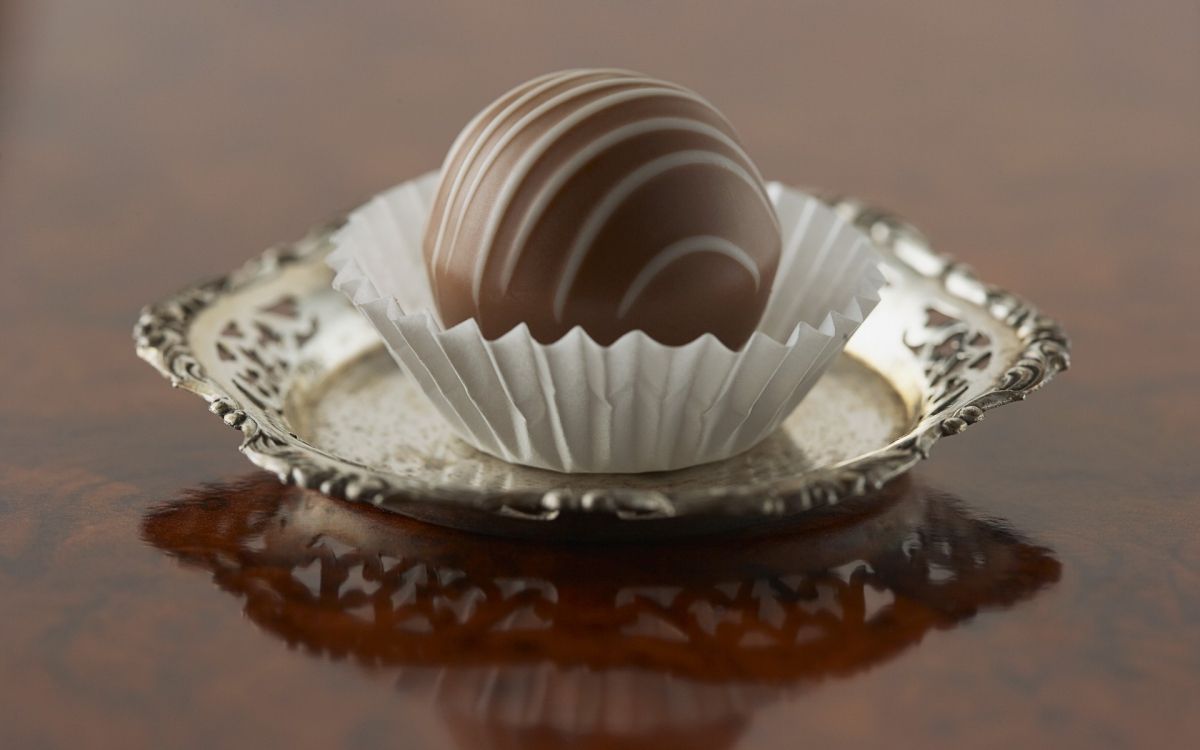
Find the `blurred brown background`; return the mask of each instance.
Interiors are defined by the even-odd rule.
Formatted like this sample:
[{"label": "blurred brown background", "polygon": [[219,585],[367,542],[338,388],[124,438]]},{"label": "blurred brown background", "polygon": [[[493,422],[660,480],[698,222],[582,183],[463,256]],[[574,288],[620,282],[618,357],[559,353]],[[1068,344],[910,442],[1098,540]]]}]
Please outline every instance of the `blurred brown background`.
[{"label": "blurred brown background", "polygon": [[767,177],[854,194],[896,210],[992,282],[1017,290],[1063,322],[1074,341],[1074,369],[1026,405],[992,414],[968,437],[947,441],[916,473],[917,484],[960,499],[975,517],[1001,519],[1061,562],[1061,578],[1029,602],[924,633],[919,646],[872,668],[795,689],[755,711],[722,743],[758,747],[908,744],[976,746],[1185,746],[1200,738],[1200,473],[1196,469],[1200,363],[1193,289],[1200,276],[1200,10],[1195,2],[612,2],[337,2],[169,3],[150,0],[0,0],[0,637],[0,746],[279,744],[444,746],[454,737],[429,715],[424,689],[396,690],[395,677],[295,651],[242,620],[238,605],[197,571],[180,568],[138,537],[146,511],[202,484],[249,474],[232,433],[135,359],[129,335],[138,307],[198,278],[220,274],[269,244],[291,238],[376,191],[437,164],[460,126],[491,98],[529,76],[564,67],[614,64],[695,87],[729,115]]}]

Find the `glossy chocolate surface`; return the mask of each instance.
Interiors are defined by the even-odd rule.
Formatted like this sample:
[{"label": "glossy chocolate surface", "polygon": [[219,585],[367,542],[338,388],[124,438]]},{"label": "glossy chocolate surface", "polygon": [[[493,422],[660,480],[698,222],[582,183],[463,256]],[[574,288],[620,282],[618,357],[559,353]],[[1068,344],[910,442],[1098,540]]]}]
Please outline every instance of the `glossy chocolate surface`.
[{"label": "glossy chocolate surface", "polygon": [[465,127],[449,151],[425,236],[425,257],[438,308],[447,327],[475,317],[487,338],[497,338],[523,322],[538,340],[548,344],[578,325],[603,345],[632,330],[641,330],[662,343],[679,346],[709,332],[733,349],[741,345],[759,323],[780,257],[780,230],[760,175],[725,117],[695,93],[677,85],[626,71],[583,69],[548,74],[519,85],[490,104]]}]

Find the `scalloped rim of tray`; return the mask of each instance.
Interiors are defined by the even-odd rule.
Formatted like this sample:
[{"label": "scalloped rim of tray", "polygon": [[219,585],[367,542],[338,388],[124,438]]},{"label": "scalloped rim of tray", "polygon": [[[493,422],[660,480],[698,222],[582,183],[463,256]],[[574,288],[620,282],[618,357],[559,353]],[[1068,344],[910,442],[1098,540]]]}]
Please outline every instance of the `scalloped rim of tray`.
[{"label": "scalloped rim of tray", "polygon": [[328,249],[328,237],[344,219],[319,227],[297,242],[276,246],[226,276],[190,287],[142,310],[134,330],[137,353],[176,386],[200,395],[223,421],[244,434],[240,450],[256,465],[276,474],[280,480],[350,501],[361,501],[420,517],[430,514],[410,510],[423,504],[448,504],[523,521],[547,521],[564,514],[607,515],[623,521],[665,519],[702,514],[777,517],[834,504],[872,492],[925,458],[939,438],[962,432],[993,408],[1021,400],[1069,366],[1069,341],[1060,324],[1012,293],[980,281],[968,267],[934,251],[914,227],[895,216],[852,199],[825,198],[833,206],[869,234],[888,261],[937,284],[941,292],[968,306],[981,309],[1016,335],[1021,349],[986,391],[961,404],[946,401],[952,407],[921,415],[913,429],[887,446],[841,464],[804,471],[769,485],[673,490],[556,488],[464,492],[462,487],[435,487],[324,452],[264,419],[256,418],[256,409],[209,377],[193,349],[188,332],[198,316],[225,296],[277,276],[288,266],[322,257]]}]

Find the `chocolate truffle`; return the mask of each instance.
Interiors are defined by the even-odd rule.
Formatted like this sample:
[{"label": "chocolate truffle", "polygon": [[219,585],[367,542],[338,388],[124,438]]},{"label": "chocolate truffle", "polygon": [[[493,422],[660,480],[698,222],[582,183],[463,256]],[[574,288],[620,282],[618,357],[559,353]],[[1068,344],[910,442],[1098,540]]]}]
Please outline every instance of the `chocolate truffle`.
[{"label": "chocolate truffle", "polygon": [[474,317],[486,339],[498,338],[524,322],[536,340],[550,344],[578,325],[602,346],[630,331],[641,330],[664,345],[682,345],[708,332],[732,349],[742,346],[761,320],[782,250],[778,221],[759,174],[727,120],[708,102],[682,86],[620,70],[569,70],[532,79],[501,96],[468,123],[448,152],[425,233],[423,250],[437,307],[446,327]]}]

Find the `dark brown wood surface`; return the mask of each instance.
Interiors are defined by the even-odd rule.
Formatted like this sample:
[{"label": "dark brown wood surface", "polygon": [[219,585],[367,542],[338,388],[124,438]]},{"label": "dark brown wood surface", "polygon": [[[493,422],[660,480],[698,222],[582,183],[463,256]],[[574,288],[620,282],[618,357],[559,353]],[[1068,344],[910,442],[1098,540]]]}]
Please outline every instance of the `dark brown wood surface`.
[{"label": "dark brown wood surface", "polygon": [[[1196,3],[388,3],[0,0],[0,747],[604,747],[1186,747],[1200,742],[1200,342],[1195,292],[1200,276],[1200,13]],[[693,540],[661,548],[558,548],[464,536],[282,488],[235,453],[236,435],[135,358],[129,333],[139,306],[239,261],[438,161],[459,126],[491,97],[526,77],[559,67],[604,64],[635,68],[696,87],[731,116],[766,175],[858,195],[903,213],[988,280],[1019,291],[1063,321],[1074,342],[1073,370],[1023,404],[993,413],[880,497],[870,514],[757,538]]]}]

